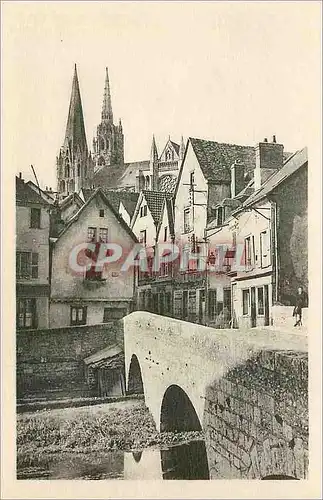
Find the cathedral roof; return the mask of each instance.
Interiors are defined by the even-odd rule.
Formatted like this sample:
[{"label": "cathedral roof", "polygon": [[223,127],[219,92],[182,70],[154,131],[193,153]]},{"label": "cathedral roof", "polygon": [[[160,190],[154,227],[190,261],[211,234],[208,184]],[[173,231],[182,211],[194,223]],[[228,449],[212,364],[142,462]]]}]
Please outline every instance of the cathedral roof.
[{"label": "cathedral roof", "polygon": [[67,123],[65,137],[65,143],[69,144],[73,152],[76,152],[79,148],[81,152],[82,151],[87,151],[87,145],[83,113],[80,91],[76,65],[75,65],[70,103]]},{"label": "cathedral roof", "polygon": [[146,161],[142,161],[127,163],[123,165],[112,165],[103,167],[95,172],[93,181],[96,186],[112,189],[116,189],[125,190],[125,189],[132,190],[135,188],[136,182],[136,175],[138,170],[149,171],[149,160]]}]

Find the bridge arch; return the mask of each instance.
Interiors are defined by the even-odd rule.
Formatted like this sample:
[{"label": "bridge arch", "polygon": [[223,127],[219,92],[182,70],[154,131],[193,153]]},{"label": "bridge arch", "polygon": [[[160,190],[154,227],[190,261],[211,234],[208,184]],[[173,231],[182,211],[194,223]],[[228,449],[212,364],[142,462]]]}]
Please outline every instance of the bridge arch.
[{"label": "bridge arch", "polygon": [[141,367],[137,356],[134,353],[131,358],[129,369],[128,380],[127,389],[128,387],[127,394],[144,394],[144,387]]},{"label": "bridge arch", "polygon": [[160,428],[161,432],[176,431],[182,432],[183,431],[198,431],[202,430],[202,426],[194,406],[186,392],[178,385],[170,385],[165,392],[162,400],[160,418]]}]

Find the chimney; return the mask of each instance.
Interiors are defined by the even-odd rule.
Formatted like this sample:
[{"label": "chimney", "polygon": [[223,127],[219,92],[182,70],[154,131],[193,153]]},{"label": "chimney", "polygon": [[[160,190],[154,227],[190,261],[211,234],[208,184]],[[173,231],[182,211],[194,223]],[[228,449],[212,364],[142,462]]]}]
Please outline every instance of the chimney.
[{"label": "chimney", "polygon": [[283,164],[283,154],[284,148],[283,144],[278,144],[276,141],[276,136],[273,136],[273,142],[269,143],[266,138],[265,140],[256,145],[255,149],[256,157],[256,164],[254,174],[255,191],[256,190],[260,189],[262,185],[266,182],[269,177],[277,171],[282,168]]},{"label": "chimney", "polygon": [[23,173],[19,172],[19,179],[22,179],[22,174]]},{"label": "chimney", "polygon": [[245,184],[244,177],[244,164],[239,162],[240,161],[235,161],[233,165],[231,167],[231,198],[233,198],[239,194],[242,190],[243,189]]}]

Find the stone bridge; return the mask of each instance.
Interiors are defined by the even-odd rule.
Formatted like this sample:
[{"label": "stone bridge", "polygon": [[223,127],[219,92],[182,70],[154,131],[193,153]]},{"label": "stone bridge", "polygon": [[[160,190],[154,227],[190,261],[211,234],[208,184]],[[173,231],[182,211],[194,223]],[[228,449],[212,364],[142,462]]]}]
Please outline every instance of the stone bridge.
[{"label": "stone bridge", "polygon": [[308,368],[306,336],[276,331],[271,328],[245,330],[218,330],[145,312],[134,312],[123,319],[124,324],[125,365],[128,393],[143,392],[146,404],[152,415],[159,431],[204,430],[209,478],[230,478],[263,479],[280,478],[306,479],[308,472]]}]

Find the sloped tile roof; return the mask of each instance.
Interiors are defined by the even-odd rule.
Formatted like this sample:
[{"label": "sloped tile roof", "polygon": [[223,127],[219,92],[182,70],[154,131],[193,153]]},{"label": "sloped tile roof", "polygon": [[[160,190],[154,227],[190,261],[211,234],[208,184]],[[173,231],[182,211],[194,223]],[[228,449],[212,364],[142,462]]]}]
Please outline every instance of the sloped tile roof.
[{"label": "sloped tile roof", "polygon": [[242,146],[234,144],[218,143],[218,142],[194,138],[189,138],[205,178],[210,181],[215,181],[230,182],[231,176],[230,170],[231,166],[235,161],[239,161],[245,165],[245,171],[253,170],[255,166],[255,148],[251,146]]},{"label": "sloped tile roof", "polygon": [[135,210],[139,195],[139,193],[132,192],[128,191],[118,191],[103,189],[103,191],[107,198],[118,212],[121,201],[131,218]]},{"label": "sloped tile roof", "polygon": [[144,190],[142,192],[147,202],[147,205],[156,225],[160,222],[161,215],[164,203],[165,198],[170,199],[172,195],[171,193]]},{"label": "sloped tile roof", "polygon": [[23,205],[27,203],[37,204],[46,206],[50,204],[45,201],[41,195],[39,194],[26,183],[25,183],[23,179],[16,177],[16,204]]}]

